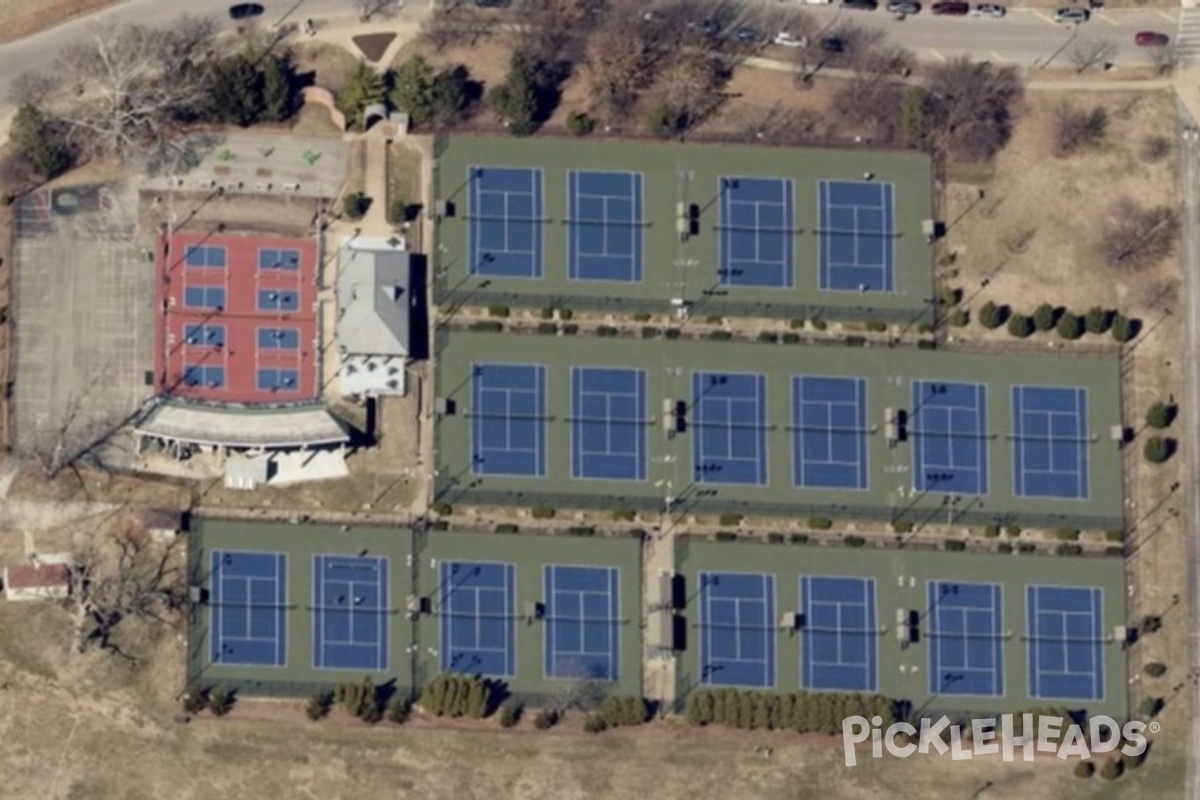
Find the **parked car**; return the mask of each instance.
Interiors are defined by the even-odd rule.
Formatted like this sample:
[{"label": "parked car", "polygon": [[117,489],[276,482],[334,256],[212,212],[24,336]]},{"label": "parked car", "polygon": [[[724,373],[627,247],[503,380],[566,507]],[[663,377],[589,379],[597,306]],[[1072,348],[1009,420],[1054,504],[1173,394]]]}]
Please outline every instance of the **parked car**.
[{"label": "parked car", "polygon": [[845,42],[841,38],[835,37],[827,37],[821,40],[822,49],[827,53],[832,54],[839,54],[845,52]]},{"label": "parked car", "polygon": [[873,11],[878,8],[878,4],[877,0],[841,0],[841,7],[845,9],[867,11]]},{"label": "parked car", "polygon": [[981,3],[973,6],[970,11],[971,16],[994,18],[1003,18],[1006,14],[1006,8],[1001,5],[989,3]]},{"label": "parked car", "polygon": [[796,48],[804,46],[807,42],[803,37],[796,37],[787,32],[779,32],[772,41],[777,46]]},{"label": "parked car", "polygon": [[1140,31],[1135,36],[1135,44],[1140,47],[1162,47],[1168,45],[1170,40],[1168,35],[1162,33],[1150,31]]},{"label": "parked car", "polygon": [[803,0],[804,3],[810,5],[832,5],[835,0]]},{"label": "parked car", "polygon": [[264,12],[264,8],[261,4],[255,3],[239,3],[230,7],[228,13],[232,20],[243,20],[261,16]]},{"label": "parked car", "polygon": [[762,41],[762,34],[756,29],[752,27],[746,26],[737,29],[734,35],[737,41],[744,43],[756,43]]},{"label": "parked car", "polygon": [[511,0],[474,0],[474,4],[479,8],[508,8],[511,4]]},{"label": "parked car", "polygon": [[1054,21],[1060,23],[1071,23],[1080,24],[1090,19],[1090,9],[1079,7],[1063,7],[1055,10],[1053,17]]},{"label": "parked car", "polygon": [[887,4],[887,9],[889,13],[904,15],[913,15],[918,14],[921,10],[921,4],[912,0],[892,0]]},{"label": "parked car", "polygon": [[687,23],[687,27],[697,31],[708,37],[714,37],[719,33],[720,27],[716,21],[709,19],[698,21],[692,21]]},{"label": "parked car", "polygon": [[960,16],[967,15],[970,10],[969,3],[956,0],[945,0],[942,2],[934,2],[930,8],[931,12],[935,15],[943,15]]}]

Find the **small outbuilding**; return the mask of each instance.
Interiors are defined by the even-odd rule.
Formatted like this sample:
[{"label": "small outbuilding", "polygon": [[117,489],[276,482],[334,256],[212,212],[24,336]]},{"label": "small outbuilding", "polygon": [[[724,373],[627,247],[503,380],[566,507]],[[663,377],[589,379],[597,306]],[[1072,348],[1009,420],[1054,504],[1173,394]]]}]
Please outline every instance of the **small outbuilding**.
[{"label": "small outbuilding", "polygon": [[27,601],[63,599],[69,595],[71,579],[70,565],[63,563],[46,563],[36,562],[5,567],[3,573],[3,587],[6,598],[11,601]]}]

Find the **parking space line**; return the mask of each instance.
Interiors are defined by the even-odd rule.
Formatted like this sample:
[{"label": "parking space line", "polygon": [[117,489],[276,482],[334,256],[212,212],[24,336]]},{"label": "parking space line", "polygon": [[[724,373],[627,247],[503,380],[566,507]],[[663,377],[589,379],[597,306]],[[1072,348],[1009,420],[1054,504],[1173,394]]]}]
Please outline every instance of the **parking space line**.
[{"label": "parking space line", "polygon": [[1054,27],[1058,27],[1058,23],[1054,21],[1051,17],[1038,10],[1031,10],[1032,15],[1049,25]]},{"label": "parking space line", "polygon": [[1172,23],[1178,23],[1178,18],[1174,15],[1170,14],[1165,11],[1161,9],[1153,9],[1154,13],[1159,16]]},{"label": "parking space line", "polygon": [[1096,12],[1093,16],[1097,19],[1101,20],[1110,25],[1119,27],[1121,24],[1110,16],[1101,12]]}]

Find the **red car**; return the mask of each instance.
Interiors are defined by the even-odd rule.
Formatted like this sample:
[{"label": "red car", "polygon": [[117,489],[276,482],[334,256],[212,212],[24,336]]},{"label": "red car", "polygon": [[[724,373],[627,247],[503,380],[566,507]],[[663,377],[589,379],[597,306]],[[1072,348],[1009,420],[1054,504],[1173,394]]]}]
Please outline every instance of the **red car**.
[{"label": "red car", "polygon": [[1135,44],[1140,47],[1147,47],[1166,46],[1169,42],[1169,36],[1162,33],[1150,31],[1142,31],[1135,34]]}]

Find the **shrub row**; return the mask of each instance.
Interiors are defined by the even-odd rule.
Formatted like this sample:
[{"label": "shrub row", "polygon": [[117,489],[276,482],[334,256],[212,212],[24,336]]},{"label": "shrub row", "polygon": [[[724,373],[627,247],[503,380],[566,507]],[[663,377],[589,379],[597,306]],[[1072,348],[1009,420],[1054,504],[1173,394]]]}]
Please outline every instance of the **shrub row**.
[{"label": "shrub row", "polygon": [[859,714],[869,718],[875,715],[882,717],[884,729],[898,719],[903,705],[884,696],[849,693],[779,693],[717,689],[694,690],[688,697],[685,714],[689,723],[700,726],[712,724],[747,729],[784,730],[835,734],[841,731],[842,719]]},{"label": "shrub row", "polygon": [[445,674],[436,678],[427,685],[421,695],[421,706],[427,712],[437,716],[466,717],[481,719],[490,715],[501,692],[492,681],[472,676]]}]

